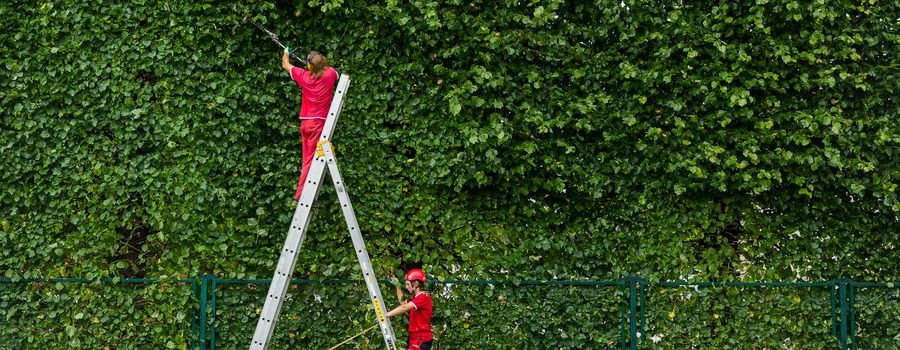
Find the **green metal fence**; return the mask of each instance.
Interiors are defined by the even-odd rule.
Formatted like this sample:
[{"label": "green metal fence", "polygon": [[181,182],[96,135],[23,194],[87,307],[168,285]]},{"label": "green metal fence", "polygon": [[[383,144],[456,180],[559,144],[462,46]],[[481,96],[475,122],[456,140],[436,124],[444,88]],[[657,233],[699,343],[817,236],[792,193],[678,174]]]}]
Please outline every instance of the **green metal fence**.
[{"label": "green metal fence", "polygon": [[[431,281],[429,285],[437,298],[445,298],[448,306],[454,305],[453,294],[464,288],[488,288],[484,290],[466,291],[469,298],[474,294],[499,295],[499,299],[513,307],[527,307],[527,299],[534,296],[528,289],[543,288],[537,295],[555,293],[592,303],[602,300],[618,309],[618,315],[606,315],[605,320],[597,320],[593,327],[608,328],[608,348],[627,349],[679,348],[679,344],[669,344],[650,333],[661,332],[677,343],[680,337],[689,337],[699,329],[722,328],[726,332],[742,326],[745,322],[757,322],[760,316],[753,311],[753,304],[761,304],[759,315],[776,308],[764,301],[773,296],[792,295],[797,305],[807,305],[789,313],[809,312],[814,323],[824,309],[830,310],[830,319],[815,336],[830,348],[859,349],[858,326],[865,323],[866,328],[879,330],[883,339],[870,335],[873,340],[865,348],[887,348],[900,334],[896,320],[900,319],[900,308],[884,306],[898,301],[899,294],[893,282],[857,282],[845,278],[816,283],[746,282],[688,282],[680,281],[652,282],[634,275],[613,281],[530,281],[453,280]],[[217,318],[227,318],[219,300],[238,293],[249,293],[247,297],[230,302],[229,306],[246,304],[246,300],[261,299],[270,280],[250,280],[220,279],[210,274],[200,277],[176,280],[112,278],[96,279],[0,279],[0,285],[52,284],[56,285],[83,284],[96,286],[109,285],[144,285],[168,283],[189,290],[191,294],[190,316],[183,327],[190,327],[190,345],[192,349],[241,348],[246,346],[242,340],[251,336],[255,323],[247,320],[256,316],[253,310],[244,310],[243,321],[239,334],[217,334]],[[716,316],[711,325],[700,324],[693,328],[677,327],[674,305],[682,305],[689,313],[692,302],[701,309],[700,314],[681,322],[697,322],[706,315],[708,306],[718,310],[721,306],[701,300],[707,298],[717,299],[729,295],[748,295],[760,298],[763,302],[742,298],[751,310],[742,315],[723,316],[735,324],[727,325]],[[333,286],[348,289],[345,294],[360,294],[359,302],[366,303],[364,285],[362,280],[292,280],[292,288]],[[864,300],[859,306],[857,299],[861,290],[874,297]],[[857,320],[857,306],[863,307],[865,320]],[[0,301],[7,299],[0,289]],[[364,317],[365,309],[355,316]],[[764,318],[771,321],[770,314]]]}]

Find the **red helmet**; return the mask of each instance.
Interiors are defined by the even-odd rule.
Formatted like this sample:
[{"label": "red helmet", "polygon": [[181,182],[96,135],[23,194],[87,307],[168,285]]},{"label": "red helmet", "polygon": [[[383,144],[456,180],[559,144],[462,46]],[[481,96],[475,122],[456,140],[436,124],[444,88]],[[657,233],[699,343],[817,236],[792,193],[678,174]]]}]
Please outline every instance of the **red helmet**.
[{"label": "red helmet", "polygon": [[405,280],[409,281],[420,280],[423,282],[427,282],[427,280],[425,274],[423,270],[419,268],[413,268],[406,272]]}]

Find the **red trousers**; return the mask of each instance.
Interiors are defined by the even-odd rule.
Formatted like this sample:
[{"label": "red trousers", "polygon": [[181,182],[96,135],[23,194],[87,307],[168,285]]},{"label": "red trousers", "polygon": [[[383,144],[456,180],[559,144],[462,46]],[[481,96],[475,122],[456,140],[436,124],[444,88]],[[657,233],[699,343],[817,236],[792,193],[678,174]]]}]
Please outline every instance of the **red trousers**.
[{"label": "red trousers", "polygon": [[408,340],[408,346],[407,350],[430,350],[432,345],[433,339],[433,335],[429,332],[421,332],[417,333],[410,333]]},{"label": "red trousers", "polygon": [[321,119],[302,119],[299,129],[301,135],[302,159],[302,169],[298,180],[298,184],[296,192],[294,196],[294,200],[299,200],[308,174],[311,163],[315,156],[316,148],[325,124],[325,120]]}]

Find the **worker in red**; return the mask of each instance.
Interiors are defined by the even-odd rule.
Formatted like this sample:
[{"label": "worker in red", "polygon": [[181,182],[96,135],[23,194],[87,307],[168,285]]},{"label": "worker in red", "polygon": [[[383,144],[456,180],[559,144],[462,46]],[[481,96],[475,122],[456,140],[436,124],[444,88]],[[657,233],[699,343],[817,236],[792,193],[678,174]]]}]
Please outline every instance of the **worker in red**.
[{"label": "worker in red", "polygon": [[401,301],[401,305],[389,311],[386,316],[391,317],[409,312],[410,316],[408,329],[409,333],[408,344],[408,350],[430,350],[433,338],[431,322],[433,308],[431,295],[427,292],[426,277],[424,271],[419,268],[414,268],[407,271],[405,279],[405,289],[414,296],[409,301],[403,301],[403,293],[399,286],[399,282],[395,283],[397,295]]},{"label": "worker in red", "polygon": [[329,65],[326,57],[317,51],[313,51],[309,53],[305,70],[290,64],[289,48],[285,47],[282,57],[282,67],[301,88],[301,107],[299,116],[302,152],[302,167],[294,200],[299,200],[320,137],[330,108],[335,83],[338,77],[337,72]]}]

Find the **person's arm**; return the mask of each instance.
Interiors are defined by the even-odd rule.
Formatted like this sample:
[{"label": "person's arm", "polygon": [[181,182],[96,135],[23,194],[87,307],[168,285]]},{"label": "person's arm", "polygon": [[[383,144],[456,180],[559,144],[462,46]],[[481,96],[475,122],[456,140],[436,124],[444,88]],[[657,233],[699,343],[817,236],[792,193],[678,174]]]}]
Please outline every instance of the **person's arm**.
[{"label": "person's arm", "polygon": [[289,49],[288,50],[287,46],[283,52],[282,59],[282,68],[290,75],[292,74],[292,70],[294,66],[290,64]]},{"label": "person's arm", "polygon": [[403,292],[400,286],[398,285],[399,286],[395,286],[395,289],[398,300],[401,304],[405,304],[407,302],[403,301]]},{"label": "person's arm", "polygon": [[390,273],[391,277],[391,283],[394,285],[396,293],[398,300],[402,305],[406,302],[403,300],[403,294],[401,286],[397,277],[392,273]]},{"label": "person's arm", "polygon": [[389,311],[386,315],[386,317],[391,317],[405,313],[415,308],[414,304],[410,302],[408,302],[400,305],[393,309]]}]

